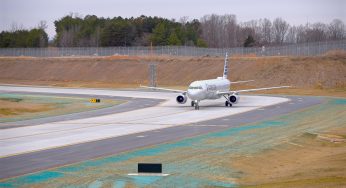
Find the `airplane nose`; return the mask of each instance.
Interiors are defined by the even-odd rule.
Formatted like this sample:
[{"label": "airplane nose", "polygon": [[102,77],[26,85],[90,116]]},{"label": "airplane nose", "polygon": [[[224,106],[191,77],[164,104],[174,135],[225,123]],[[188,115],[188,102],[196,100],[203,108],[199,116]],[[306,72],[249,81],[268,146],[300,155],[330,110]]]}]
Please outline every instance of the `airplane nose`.
[{"label": "airplane nose", "polygon": [[187,93],[188,97],[192,100],[201,100],[203,98],[202,94],[203,94],[202,90],[188,90]]},{"label": "airplane nose", "polygon": [[188,90],[187,93],[188,97],[193,100],[195,100],[196,96],[195,98],[196,94],[196,91]]}]

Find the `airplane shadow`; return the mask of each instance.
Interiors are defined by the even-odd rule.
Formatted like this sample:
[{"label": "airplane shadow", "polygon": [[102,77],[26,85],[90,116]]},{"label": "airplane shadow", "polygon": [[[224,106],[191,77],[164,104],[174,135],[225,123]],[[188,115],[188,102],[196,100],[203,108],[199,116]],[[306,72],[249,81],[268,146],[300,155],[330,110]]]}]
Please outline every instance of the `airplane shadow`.
[{"label": "airplane shadow", "polygon": [[[227,107],[223,105],[202,105],[204,104],[200,105],[200,108],[230,108],[228,109],[237,108],[252,107],[261,107],[259,106],[246,106],[238,105],[234,105],[231,107]],[[178,106],[168,105],[170,106],[166,106],[164,107],[177,108],[195,108],[191,106]]]}]

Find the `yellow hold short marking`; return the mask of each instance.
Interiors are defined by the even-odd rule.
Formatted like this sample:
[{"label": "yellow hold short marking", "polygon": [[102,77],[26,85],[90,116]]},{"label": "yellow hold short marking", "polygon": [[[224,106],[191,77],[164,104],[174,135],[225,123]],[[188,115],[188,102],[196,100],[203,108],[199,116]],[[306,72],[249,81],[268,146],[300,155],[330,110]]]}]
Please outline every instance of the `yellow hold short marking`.
[{"label": "yellow hold short marking", "polygon": [[100,99],[93,98],[89,100],[91,101],[89,102],[94,103],[99,103],[100,101]]}]

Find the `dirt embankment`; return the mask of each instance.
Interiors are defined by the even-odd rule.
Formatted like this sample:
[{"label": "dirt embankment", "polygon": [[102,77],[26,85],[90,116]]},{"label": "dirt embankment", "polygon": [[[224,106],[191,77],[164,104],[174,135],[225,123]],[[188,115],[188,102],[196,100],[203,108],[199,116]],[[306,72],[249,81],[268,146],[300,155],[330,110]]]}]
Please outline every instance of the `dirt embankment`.
[{"label": "dirt embankment", "polygon": [[[63,86],[119,87],[129,86],[132,87],[142,84],[147,84],[149,77],[148,73],[150,63],[157,63],[157,74],[158,85],[165,86],[185,86],[195,80],[215,78],[222,75],[223,67],[223,57],[170,57],[162,56],[156,57],[146,56],[142,57],[113,56],[109,57],[82,57],[60,58],[0,58],[0,83],[43,84]],[[346,82],[346,52],[339,52],[316,57],[236,57],[230,58],[230,70],[229,75],[232,81],[241,80],[256,80],[256,82],[249,83],[247,87],[257,87],[279,85],[291,85],[298,88],[321,89],[334,89],[341,88],[345,92]]]}]

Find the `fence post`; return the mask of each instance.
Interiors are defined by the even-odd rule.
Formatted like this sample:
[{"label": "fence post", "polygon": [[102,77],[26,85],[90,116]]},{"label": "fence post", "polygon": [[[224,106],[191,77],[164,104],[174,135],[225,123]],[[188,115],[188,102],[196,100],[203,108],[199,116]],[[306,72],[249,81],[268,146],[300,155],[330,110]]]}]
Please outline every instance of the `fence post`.
[{"label": "fence post", "polygon": [[156,79],[157,65],[155,63],[151,63],[150,65],[149,63],[149,86],[152,87],[156,87],[157,83],[156,85],[156,81],[157,77]]}]

